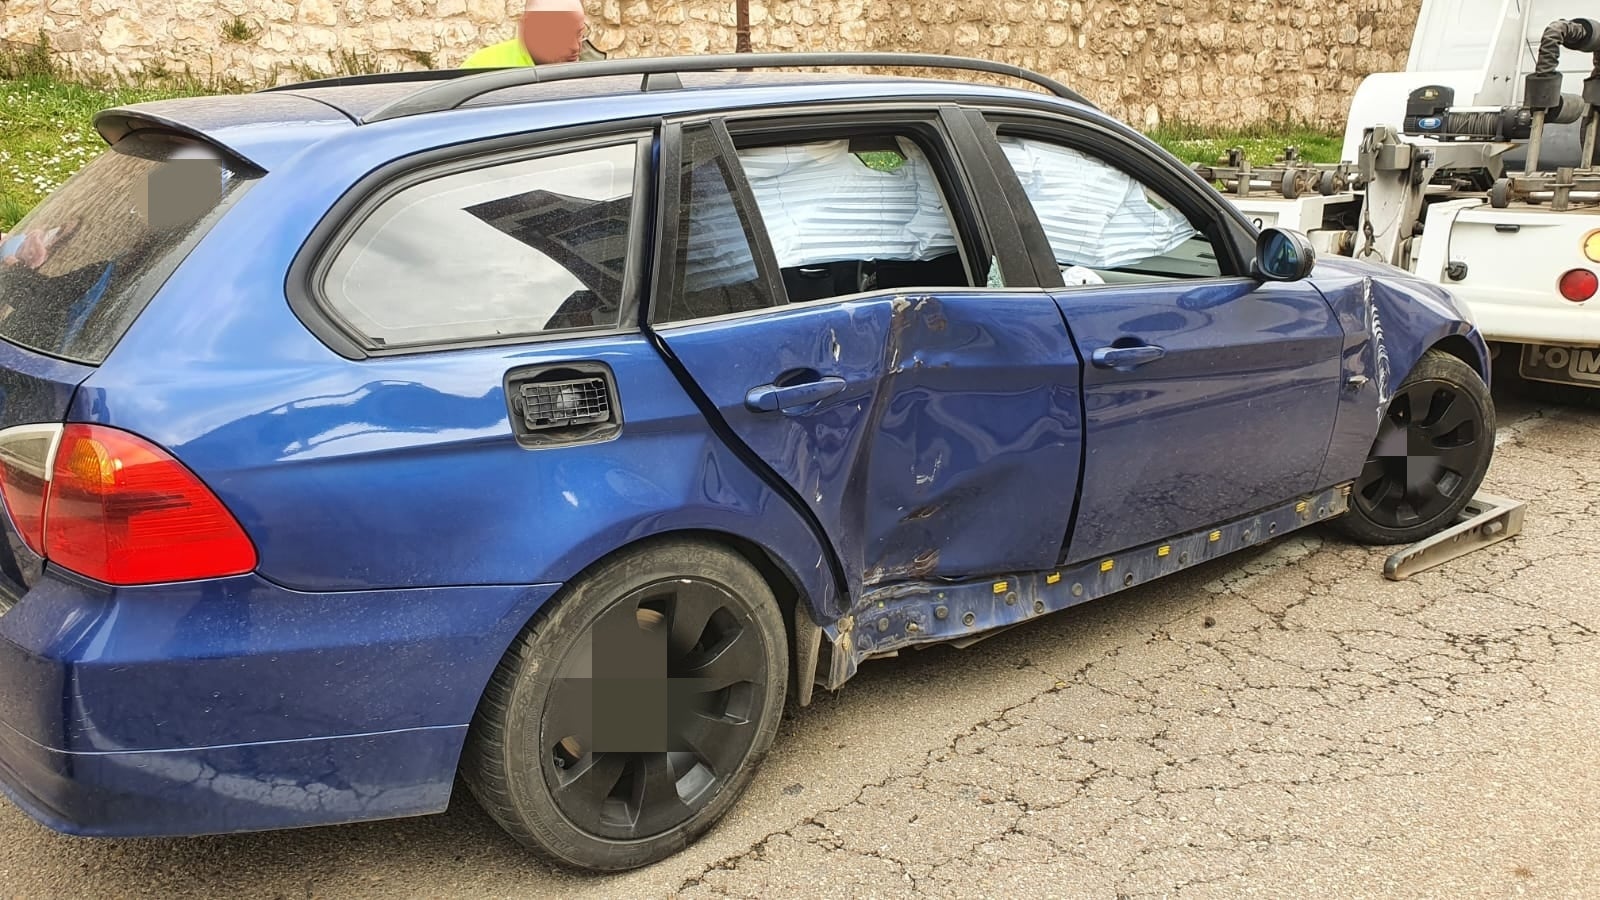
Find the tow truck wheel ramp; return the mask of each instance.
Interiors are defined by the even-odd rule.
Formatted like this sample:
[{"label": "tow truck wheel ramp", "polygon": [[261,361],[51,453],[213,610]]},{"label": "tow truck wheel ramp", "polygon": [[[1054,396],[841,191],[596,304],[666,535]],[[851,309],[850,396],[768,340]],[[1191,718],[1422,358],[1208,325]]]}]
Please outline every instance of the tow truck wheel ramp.
[{"label": "tow truck wheel ramp", "polygon": [[1391,555],[1385,564],[1385,577],[1391,580],[1400,581],[1476,550],[1504,541],[1522,532],[1527,502],[1513,500],[1479,492],[1462,510],[1455,525]]}]

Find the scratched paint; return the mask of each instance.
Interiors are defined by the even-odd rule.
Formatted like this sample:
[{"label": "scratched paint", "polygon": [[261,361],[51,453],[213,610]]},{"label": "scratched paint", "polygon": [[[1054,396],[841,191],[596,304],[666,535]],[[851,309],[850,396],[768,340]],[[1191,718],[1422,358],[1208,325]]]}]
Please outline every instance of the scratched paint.
[{"label": "scratched paint", "polygon": [[[925,571],[928,577],[956,577],[1001,568],[1038,568],[1055,563],[1068,528],[1081,449],[1077,357],[1058,311],[1036,294],[951,292],[935,300],[889,294],[815,305],[790,305],[753,320],[706,323],[663,331],[663,338],[709,395],[734,433],[782,477],[794,484],[828,533],[854,591],[864,583],[887,583]],[[749,387],[801,374],[844,379],[845,389],[816,407],[775,414],[750,412],[743,403]],[[906,510],[938,510],[908,517]],[[728,372],[749,373],[734,381]]]}]

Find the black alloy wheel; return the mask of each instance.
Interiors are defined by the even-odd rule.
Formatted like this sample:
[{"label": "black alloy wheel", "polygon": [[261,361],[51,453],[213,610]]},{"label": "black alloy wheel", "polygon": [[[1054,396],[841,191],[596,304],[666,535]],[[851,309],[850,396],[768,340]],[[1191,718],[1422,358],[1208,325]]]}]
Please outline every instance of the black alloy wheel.
[{"label": "black alloy wheel", "polygon": [[1417,541],[1450,525],[1479,488],[1493,454],[1495,419],[1489,392],[1478,374],[1461,360],[1439,351],[1428,351],[1389,401],[1367,460],[1352,489],[1350,511],[1334,524],[1354,539],[1369,543],[1391,544]]}]

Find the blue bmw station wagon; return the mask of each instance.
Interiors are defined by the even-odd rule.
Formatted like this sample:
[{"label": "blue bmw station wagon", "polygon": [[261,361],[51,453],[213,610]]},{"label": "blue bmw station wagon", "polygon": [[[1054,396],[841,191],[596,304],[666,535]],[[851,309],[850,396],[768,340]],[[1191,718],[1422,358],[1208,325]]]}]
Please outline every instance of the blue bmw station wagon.
[{"label": "blue bmw station wagon", "polygon": [[[1494,426],[1485,343],[1446,293],[1397,269],[1317,258],[1305,235],[1255,228],[1182,164],[1048,77],[985,61],[869,53],[616,60],[529,69],[378,76],[116,108],[95,119],[109,148],[19,224],[0,266],[0,788],[35,819],[67,833],[102,836],[183,835],[320,825],[444,811],[458,777],[508,833],[549,859],[590,870],[638,867],[682,849],[731,808],[771,746],[784,706],[842,686],[865,660],[932,643],[969,640],[1323,522],[1367,543],[1411,542],[1453,523],[1489,466]],[[1015,76],[1044,91],[943,80],[771,71],[911,64]]]}]

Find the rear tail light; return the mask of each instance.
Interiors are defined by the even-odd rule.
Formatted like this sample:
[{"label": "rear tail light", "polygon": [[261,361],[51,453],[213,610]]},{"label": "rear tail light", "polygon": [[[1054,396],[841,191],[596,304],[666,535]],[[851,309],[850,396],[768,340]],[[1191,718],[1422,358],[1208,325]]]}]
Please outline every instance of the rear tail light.
[{"label": "rear tail light", "polygon": [[0,432],[0,492],[25,543],[52,563],[112,585],[129,585],[223,577],[252,571],[256,564],[255,548],[229,511],[192,472],[155,445],[127,432],[98,425],[70,424],[63,426],[29,426]]},{"label": "rear tail light", "polygon": [[1573,302],[1583,302],[1592,298],[1600,288],[1600,281],[1594,273],[1586,269],[1572,269],[1562,275],[1559,282],[1559,289],[1562,296],[1566,299]]}]

